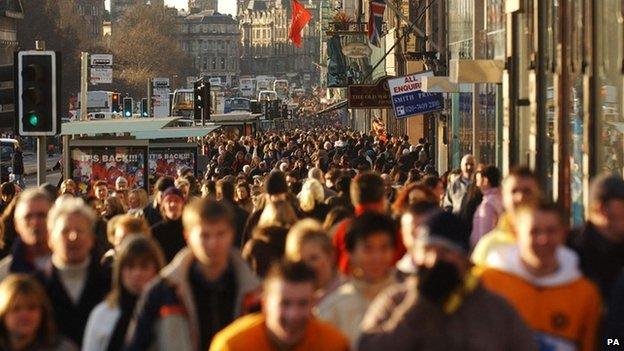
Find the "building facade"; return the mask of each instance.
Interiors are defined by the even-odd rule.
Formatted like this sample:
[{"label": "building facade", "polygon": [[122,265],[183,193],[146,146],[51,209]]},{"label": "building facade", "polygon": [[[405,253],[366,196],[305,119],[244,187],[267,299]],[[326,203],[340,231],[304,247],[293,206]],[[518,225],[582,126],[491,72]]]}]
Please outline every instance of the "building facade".
[{"label": "building facade", "polygon": [[164,0],[110,0],[110,6],[111,20],[114,22],[119,21],[124,12],[130,7],[137,5],[144,5],[149,4],[159,6],[164,6]]},{"label": "building facade", "polygon": [[0,3],[0,64],[13,64],[13,52],[18,48],[17,33],[17,23],[24,18],[23,8],[20,0],[2,0]]},{"label": "building facade", "polygon": [[99,41],[103,35],[103,25],[105,14],[105,4],[104,0],[78,0],[76,3],[78,14],[84,19],[86,26],[86,33],[88,34],[89,38],[95,41]]},{"label": "building facade", "polygon": [[246,2],[239,2],[239,17],[242,42],[241,75],[266,75],[284,78],[297,85],[309,87],[317,83],[319,75],[319,44],[320,26],[318,1],[310,2],[302,2],[312,14],[313,18],[302,32],[303,44],[301,48],[295,47],[288,37],[288,33],[291,19],[291,9],[289,1],[281,0],[250,0]]},{"label": "building facade", "polygon": [[[195,10],[200,11],[212,10],[213,11],[218,11],[218,0],[189,0],[188,3],[188,7],[189,11]],[[231,1],[235,1],[233,0],[228,0]]]},{"label": "building facade", "polygon": [[179,35],[182,48],[193,61],[195,71],[197,76],[219,77],[223,83],[229,86],[237,84],[240,73],[239,59],[241,54],[239,26],[238,21],[229,15],[224,15],[211,10],[207,10],[178,17]]}]

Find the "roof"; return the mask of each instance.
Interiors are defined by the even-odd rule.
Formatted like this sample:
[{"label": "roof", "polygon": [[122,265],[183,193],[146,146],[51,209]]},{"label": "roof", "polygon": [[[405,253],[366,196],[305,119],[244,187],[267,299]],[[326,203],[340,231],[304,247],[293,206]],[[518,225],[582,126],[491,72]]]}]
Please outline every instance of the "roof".
[{"label": "roof", "polygon": [[137,139],[167,139],[195,137],[201,137],[205,136],[221,127],[220,125],[209,125],[204,127],[171,128],[164,128],[159,130],[146,132],[139,132],[133,133]]},{"label": "roof", "polygon": [[23,19],[24,18],[23,9],[21,2],[21,0],[0,0],[0,13],[7,17]]},{"label": "roof", "polygon": [[199,22],[211,24],[237,24],[238,22],[233,18],[229,15],[222,14],[212,10],[206,10],[198,13],[191,14],[183,18],[184,21],[193,22]]},{"label": "roof", "polygon": [[61,124],[61,135],[76,135],[80,134],[89,135],[103,134],[126,133],[133,134],[137,132],[148,132],[161,129],[171,124],[180,118],[134,118],[132,119],[108,119],[100,120],[80,121],[65,123]]}]

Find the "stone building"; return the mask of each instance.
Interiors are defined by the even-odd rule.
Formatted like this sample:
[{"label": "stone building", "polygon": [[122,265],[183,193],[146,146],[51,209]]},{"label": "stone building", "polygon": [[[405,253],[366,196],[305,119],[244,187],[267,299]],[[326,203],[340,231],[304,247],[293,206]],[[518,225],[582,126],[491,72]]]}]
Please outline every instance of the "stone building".
[{"label": "stone building", "polygon": [[239,65],[240,51],[240,37],[238,21],[231,16],[222,14],[212,10],[207,10],[178,17],[180,42],[182,48],[192,59],[197,76],[219,77],[224,84],[228,85],[237,84],[240,69]]},{"label": "stone building", "polygon": [[22,20],[24,16],[22,5],[20,0],[0,0],[0,64],[11,64],[13,61],[13,52],[18,48],[17,33],[17,21]]},{"label": "stone building", "polygon": [[160,6],[164,6],[164,0],[110,0],[110,8],[111,18],[113,22],[118,21],[125,11],[129,7],[139,4],[148,4]]},{"label": "stone building", "polygon": [[[200,11],[204,11],[208,10],[217,11],[218,9],[218,0],[189,0],[188,2],[188,6],[189,10],[191,10],[195,9]],[[227,1],[234,1],[232,0],[224,0]]]},{"label": "stone building", "polygon": [[103,25],[105,14],[105,7],[104,0],[77,0],[77,8],[78,14],[86,21],[86,31],[90,39],[94,41],[99,41],[103,35]]},{"label": "stone building", "polygon": [[241,75],[266,75],[285,78],[300,85],[311,86],[318,78],[319,44],[319,10],[318,1],[311,2],[307,1],[301,1],[312,14],[313,18],[302,32],[303,44],[301,48],[295,47],[288,37],[288,33],[291,19],[291,11],[290,0],[249,0],[239,2],[238,16],[239,16],[242,40]]}]

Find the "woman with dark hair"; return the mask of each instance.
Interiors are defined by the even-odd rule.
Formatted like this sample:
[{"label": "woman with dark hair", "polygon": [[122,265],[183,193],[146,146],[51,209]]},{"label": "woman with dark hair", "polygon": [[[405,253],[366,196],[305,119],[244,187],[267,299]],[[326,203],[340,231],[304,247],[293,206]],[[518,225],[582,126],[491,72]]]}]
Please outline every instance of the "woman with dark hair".
[{"label": "woman with dark hair", "polygon": [[105,220],[109,220],[114,217],[118,215],[125,214],[127,210],[123,202],[117,197],[111,196],[104,200],[104,208],[102,212],[102,216]]},{"label": "woman with dark hair", "polygon": [[244,182],[240,182],[236,185],[235,192],[236,203],[242,208],[248,212],[248,213],[252,213],[254,209],[254,205],[252,199],[250,187],[248,183],[243,181]]},{"label": "woman with dark hair", "polygon": [[57,334],[51,304],[43,288],[34,278],[24,274],[15,274],[7,277],[0,285],[0,349],[8,351],[73,351],[78,349],[71,342]]},{"label": "woman with dark hair", "polygon": [[439,204],[439,198],[426,186],[418,183],[414,183],[404,187],[400,192],[399,192],[395,201],[391,207],[393,215],[397,218],[402,215],[405,210],[412,204],[416,202],[423,201]]},{"label": "woman with dark hair", "polygon": [[430,175],[422,179],[421,183],[433,191],[434,194],[439,197],[440,203],[441,204],[443,200],[445,193],[445,188],[444,183],[441,178],[440,178],[436,176]]},{"label": "woman with dark hair", "polygon": [[164,265],[164,259],[162,251],[156,242],[150,238],[140,235],[133,235],[125,240],[121,246],[114,263],[112,288],[106,299],[94,308],[87,323],[82,348],[89,351],[108,351],[121,350],[123,345],[128,327],[138,298],[145,287],[158,273]]}]

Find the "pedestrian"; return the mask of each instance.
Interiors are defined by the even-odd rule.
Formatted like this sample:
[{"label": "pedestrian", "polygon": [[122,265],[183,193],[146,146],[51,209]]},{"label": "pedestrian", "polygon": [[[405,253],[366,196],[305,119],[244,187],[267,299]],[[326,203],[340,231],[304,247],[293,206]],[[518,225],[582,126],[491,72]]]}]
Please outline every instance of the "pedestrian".
[{"label": "pedestrian", "polygon": [[323,186],[317,179],[308,179],[303,185],[302,189],[298,196],[299,202],[303,217],[308,217],[320,221],[324,220],[330,208],[324,203],[325,198]]},{"label": "pedestrian", "polygon": [[138,314],[128,333],[130,340],[126,350],[145,350],[155,345],[164,350],[207,350],[215,334],[251,308],[253,304],[259,300],[259,282],[233,247],[235,233],[232,210],[225,204],[206,199],[193,201],[184,209],[183,222],[188,247],[179,252],[175,259],[161,271],[160,276],[144,294],[143,303],[137,307]]},{"label": "pedestrian", "polygon": [[17,192],[14,184],[10,182],[5,182],[0,185],[0,214],[4,212],[4,211],[15,196]]},{"label": "pedestrian", "polygon": [[143,218],[135,217],[128,215],[118,215],[107,222],[107,238],[109,243],[112,247],[102,256],[100,262],[107,276],[112,278],[113,264],[118,251],[123,241],[127,236],[134,235],[142,235],[147,237],[151,237],[151,231],[147,223]]},{"label": "pedestrian", "polygon": [[408,277],[417,273],[417,268],[413,260],[411,252],[417,236],[417,228],[431,215],[436,213],[441,210],[435,202],[424,200],[419,200],[408,207],[403,213],[400,218],[400,225],[402,241],[407,251],[403,257],[396,263],[397,278],[401,281]]},{"label": "pedestrian", "polygon": [[315,271],[315,306],[323,302],[326,297],[338,289],[346,280],[344,276],[337,270],[334,253],[334,249],[328,234],[318,222],[312,219],[303,219],[293,226],[287,235],[285,255],[286,260],[296,262],[302,261]]},{"label": "pedestrian", "polygon": [[538,202],[541,196],[538,179],[533,171],[525,167],[513,168],[502,182],[501,191],[504,213],[498,221],[496,228],[489,233],[485,235],[479,240],[474,248],[471,258],[476,265],[484,265],[488,255],[502,245],[513,244],[516,242],[515,225],[515,213],[517,209],[523,206]]},{"label": "pedestrian", "polygon": [[183,178],[177,178],[174,183],[176,188],[182,191],[184,198],[188,201],[190,197],[190,183],[187,179]]},{"label": "pedestrian", "polygon": [[12,173],[14,176],[14,182],[22,189],[26,188],[24,181],[24,174],[25,170],[24,167],[23,152],[21,147],[18,143],[15,147],[12,158]]},{"label": "pedestrian", "polygon": [[126,213],[126,207],[120,198],[113,196],[108,196],[103,202],[103,209],[101,213],[102,218],[107,221],[116,216],[121,215]]},{"label": "pedestrian", "polygon": [[235,195],[236,204],[243,209],[248,213],[252,213],[254,210],[254,206],[252,198],[251,189],[249,185],[246,181],[244,181],[237,183],[235,189],[236,197]]},{"label": "pedestrian", "polygon": [[116,178],[115,183],[115,190],[127,190],[129,189],[129,185],[128,180],[124,177],[120,176]]},{"label": "pedestrian", "polygon": [[56,333],[54,317],[51,303],[41,285],[33,277],[22,274],[12,274],[0,282],[0,349],[10,351],[30,350],[35,351],[73,351],[78,349],[70,340]]},{"label": "pedestrian", "polygon": [[235,203],[235,188],[233,182],[222,180],[217,181],[216,187],[217,193],[217,200],[224,202],[234,210],[234,219],[236,226],[236,235],[234,243],[235,247],[241,249],[242,238],[246,223],[250,214]]},{"label": "pedestrian", "polygon": [[584,274],[598,286],[604,299],[608,301],[614,282],[624,267],[624,180],[619,176],[603,175],[595,178],[590,186],[589,203],[587,217],[587,221],[584,226],[573,233],[570,242],[571,246],[579,255],[581,268]]},{"label": "pedestrian", "polygon": [[60,189],[58,193],[59,196],[65,195],[67,194],[73,196],[77,196],[78,194],[78,188],[74,180],[72,179],[64,179],[60,186]]},{"label": "pedestrian", "polygon": [[104,205],[104,200],[109,197],[109,193],[108,184],[106,180],[98,180],[94,182],[93,187],[93,192],[99,204],[99,209],[100,213],[103,209]]},{"label": "pedestrian", "polygon": [[154,194],[152,203],[146,206],[143,210],[143,214],[149,225],[152,226],[158,222],[162,221],[161,209],[160,208],[162,197],[163,192],[171,187],[175,187],[174,178],[167,176],[163,176],[156,181],[154,188],[155,193]]},{"label": "pedestrian", "polygon": [[141,293],[147,285],[158,273],[164,265],[164,257],[162,251],[156,242],[145,236],[133,234],[122,245],[118,246],[113,272],[112,287],[105,300],[100,303],[93,309],[86,325],[82,349],[92,351],[113,351],[122,349],[128,327],[138,299]]},{"label": "pedestrian", "polygon": [[23,273],[30,274],[47,266],[50,256],[50,249],[48,246],[48,229],[46,225],[46,219],[52,203],[47,194],[38,189],[35,188],[26,190],[19,195],[15,208],[14,219],[15,229],[17,236],[11,247],[10,255],[0,261],[0,280],[4,279],[9,273]]},{"label": "pedestrian", "polygon": [[328,296],[319,304],[317,313],[320,318],[333,324],[349,337],[350,343],[355,343],[359,335],[359,326],[370,303],[381,291],[396,282],[393,269],[397,228],[392,219],[386,215],[374,212],[367,212],[353,220],[346,237],[346,243],[352,267],[352,277],[340,287]]},{"label": "pedestrian", "polygon": [[471,248],[474,248],[479,240],[486,234],[493,230],[496,226],[504,210],[503,208],[501,191],[500,186],[500,172],[494,165],[490,165],[475,173],[475,184],[479,189],[483,195],[481,203],[478,206],[473,217],[470,240]]},{"label": "pedestrian", "polygon": [[534,331],[539,344],[559,349],[576,345],[578,349],[586,351],[595,350],[598,327],[601,317],[601,298],[598,290],[588,279],[584,278],[578,267],[578,257],[573,251],[563,246],[566,234],[565,225],[559,210],[555,204],[545,202],[532,206],[520,208],[516,216],[517,245],[512,245],[491,253],[487,260],[482,279],[485,287],[505,298],[516,308],[525,321]]},{"label": "pedestrian", "polygon": [[209,351],[221,351],[253,349],[259,351],[302,350],[349,351],[349,343],[345,336],[330,324],[322,322],[313,317],[311,311],[314,304],[315,278],[314,271],[303,263],[294,263],[287,262],[274,265],[264,282],[263,312],[242,317],[217,334],[211,346]]},{"label": "pedestrian", "polygon": [[184,230],[182,220],[182,216],[185,204],[185,197],[181,190],[174,187],[171,187],[164,191],[161,197],[161,202],[160,207],[162,215],[161,214],[162,221],[152,226],[151,231],[154,239],[158,242],[164,253],[166,264],[170,263],[178,253],[181,250],[186,247],[186,242],[184,236]]},{"label": "pedestrian", "polygon": [[143,210],[148,204],[148,199],[147,192],[141,188],[137,188],[130,191],[128,195],[128,209],[127,214],[135,216],[143,217]]},{"label": "pedestrian", "polygon": [[381,293],[370,306],[361,325],[361,335],[357,344],[359,351],[388,350],[398,351],[419,350],[429,351],[442,350],[485,351],[528,351],[537,350],[532,334],[516,311],[503,299],[483,288],[475,274],[471,271],[468,256],[469,244],[464,225],[458,217],[447,212],[441,212],[430,216],[417,230],[416,239],[410,252],[417,267],[417,274]]},{"label": "pedestrian", "polygon": [[342,207],[349,210],[353,213],[354,209],[351,199],[350,193],[351,177],[346,175],[339,177],[336,181],[335,188],[337,192],[337,195],[331,197],[326,200],[326,203],[329,205],[330,209],[337,207]]},{"label": "pedestrian", "polygon": [[95,244],[95,235],[93,231],[95,226],[96,216],[92,209],[86,205],[82,199],[76,198],[68,198],[56,203],[48,214],[47,225],[49,233],[48,243],[52,251],[52,257],[46,268],[38,272],[37,275],[52,303],[54,311],[54,317],[60,333],[70,339],[78,345],[81,345],[85,326],[92,309],[98,304],[109,290],[105,274],[100,265],[99,258],[93,254],[92,250]]},{"label": "pedestrian", "polygon": [[475,162],[474,157],[468,153],[462,158],[460,166],[461,170],[461,173],[457,179],[453,181],[448,185],[443,203],[444,209],[457,215],[465,205],[468,186],[472,184]]},{"label": "pedestrian", "polygon": [[610,294],[610,301],[608,305],[606,318],[605,319],[605,330],[604,334],[608,339],[617,340],[621,343],[624,338],[624,269],[616,281],[613,289]]}]

